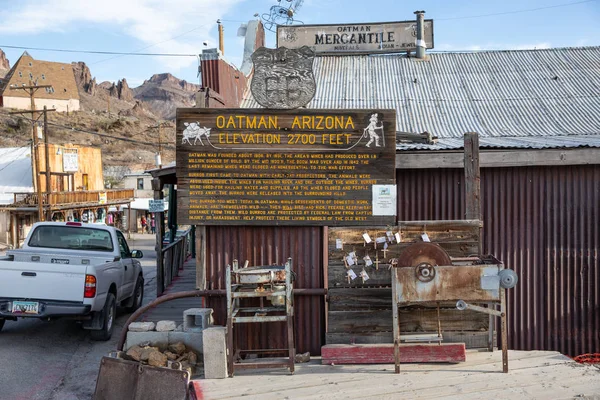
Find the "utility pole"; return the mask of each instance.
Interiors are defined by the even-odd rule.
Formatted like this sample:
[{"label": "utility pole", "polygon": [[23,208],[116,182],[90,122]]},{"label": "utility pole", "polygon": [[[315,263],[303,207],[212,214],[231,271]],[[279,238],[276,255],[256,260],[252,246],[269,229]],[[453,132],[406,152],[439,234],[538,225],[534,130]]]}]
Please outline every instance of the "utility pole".
[{"label": "utility pole", "polygon": [[31,106],[31,111],[27,112],[16,112],[19,113],[30,113],[32,116],[32,134],[33,138],[32,145],[32,169],[34,181],[36,188],[38,200],[38,206],[39,220],[44,222],[43,201],[39,171],[39,156],[38,149],[39,143],[36,131],[36,123],[38,118],[35,114],[41,110],[35,110],[35,94],[39,89],[46,88],[52,88],[52,85],[40,85],[34,84],[30,79],[29,85],[17,86],[10,86],[10,90],[24,90],[29,94]]},{"label": "utility pole", "polygon": [[161,135],[162,121],[159,121],[157,125],[158,129],[158,151],[156,155],[156,165],[160,170],[162,167],[162,161],[161,156],[162,146]]}]

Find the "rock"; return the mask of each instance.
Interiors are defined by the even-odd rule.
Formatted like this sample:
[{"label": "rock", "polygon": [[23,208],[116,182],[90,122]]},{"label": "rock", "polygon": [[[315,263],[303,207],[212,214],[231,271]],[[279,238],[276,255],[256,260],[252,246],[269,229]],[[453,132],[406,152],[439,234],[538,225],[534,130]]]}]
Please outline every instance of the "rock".
[{"label": "rock", "polygon": [[182,342],[178,342],[174,344],[168,346],[169,350],[177,354],[177,355],[181,355],[186,351],[186,347],[184,343]]},{"label": "rock", "polygon": [[149,365],[157,367],[163,367],[167,366],[167,356],[157,350],[154,351],[153,351],[149,354],[148,363]]},{"label": "rock", "polygon": [[169,331],[173,331],[176,329],[176,325],[175,321],[172,321],[166,320],[164,321],[158,321],[156,325],[156,331],[162,332]]},{"label": "rock", "polygon": [[169,351],[167,351],[164,353],[167,357],[169,361],[170,360],[173,361],[177,359],[178,355]]},{"label": "rock", "polygon": [[175,330],[177,332],[182,332],[183,330],[183,324],[179,324]]},{"label": "rock", "polygon": [[308,352],[304,353],[295,355],[295,362],[298,363],[302,363],[309,362],[310,360],[310,353]]},{"label": "rock", "polygon": [[87,93],[91,95],[95,95],[96,93],[97,86],[95,78],[92,77],[89,67],[83,62],[73,62],[72,65],[73,70],[77,86],[80,90]]},{"label": "rock", "polygon": [[117,87],[116,85],[118,98],[125,101],[133,101],[134,97],[133,91],[130,89],[125,78],[122,78],[124,79],[117,81]]},{"label": "rock", "polygon": [[196,353],[190,351],[190,352],[187,353],[187,361],[192,365],[196,365],[197,363],[198,358],[196,354]]},{"label": "rock", "polygon": [[128,330],[134,332],[144,332],[153,331],[155,328],[155,323],[153,322],[134,322],[129,325],[129,326]]},{"label": "rock", "polygon": [[134,346],[127,350],[126,354],[134,360],[136,361],[140,361],[141,359],[141,355],[143,351],[143,349],[139,346]]},{"label": "rock", "polygon": [[[148,361],[151,354],[155,352],[160,352],[158,348],[156,347],[145,347],[147,348],[143,348],[141,353],[140,356],[140,361]],[[165,358],[166,360],[166,355]]]},{"label": "rock", "polygon": [[0,49],[0,77],[3,77],[5,73],[7,73],[10,69],[10,63],[8,59],[7,60],[6,55],[2,49]]}]

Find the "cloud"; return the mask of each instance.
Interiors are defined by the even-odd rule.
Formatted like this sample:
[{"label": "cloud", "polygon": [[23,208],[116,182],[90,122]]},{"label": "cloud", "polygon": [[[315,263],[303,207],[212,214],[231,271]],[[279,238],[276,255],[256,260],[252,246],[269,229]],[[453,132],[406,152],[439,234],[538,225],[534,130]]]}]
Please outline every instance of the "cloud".
[{"label": "cloud", "polygon": [[[218,19],[243,0],[172,0],[168,2],[160,0],[105,0],[94,2],[92,7],[88,1],[74,0],[53,0],[50,8],[46,0],[21,0],[17,5],[3,9],[0,19],[0,35],[39,34],[49,32],[73,32],[82,24],[96,23],[105,31],[109,27],[138,40],[145,45],[129,51],[135,51],[147,46],[146,52],[176,53],[197,54],[201,48],[202,41],[210,40],[210,31]],[[158,60],[168,68],[177,69],[196,63],[196,59],[179,57],[162,57]]]},{"label": "cloud", "polygon": [[437,45],[434,50],[447,51],[472,51],[495,50],[516,50],[539,49],[546,49],[551,48],[551,44],[547,42],[541,42],[539,43],[533,43],[529,44],[525,43],[519,44],[514,44],[490,43],[479,45],[471,45],[459,46],[448,44],[443,44]]}]

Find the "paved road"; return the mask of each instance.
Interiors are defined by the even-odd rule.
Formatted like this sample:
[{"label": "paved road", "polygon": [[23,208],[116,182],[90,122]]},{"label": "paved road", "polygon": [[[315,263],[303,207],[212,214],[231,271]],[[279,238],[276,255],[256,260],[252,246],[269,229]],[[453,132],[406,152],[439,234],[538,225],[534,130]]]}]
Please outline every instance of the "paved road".
[{"label": "paved road", "polygon": [[[83,330],[74,321],[58,320],[48,322],[35,319],[23,319],[16,322],[8,320],[0,334],[0,400],[69,400],[90,399],[93,395],[100,359],[109,352],[116,349],[119,334],[128,316],[122,314],[117,318],[111,341],[103,342],[91,341],[88,331]],[[156,297],[156,254],[154,250],[154,236],[136,234],[129,240],[130,248],[144,251],[142,262],[146,284],[144,304]]]}]

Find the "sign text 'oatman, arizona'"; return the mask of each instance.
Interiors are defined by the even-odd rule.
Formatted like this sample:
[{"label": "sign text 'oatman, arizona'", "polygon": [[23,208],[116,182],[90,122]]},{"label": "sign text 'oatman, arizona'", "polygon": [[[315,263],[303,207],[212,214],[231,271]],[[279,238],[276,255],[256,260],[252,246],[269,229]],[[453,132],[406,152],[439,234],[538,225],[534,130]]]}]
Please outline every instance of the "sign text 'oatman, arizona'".
[{"label": "sign text 'oatman, arizona'", "polygon": [[305,110],[213,109],[190,108],[177,110],[177,148],[178,220],[179,224],[316,225],[341,226],[364,225],[391,225],[395,223],[396,205],[395,172],[395,110]]}]

